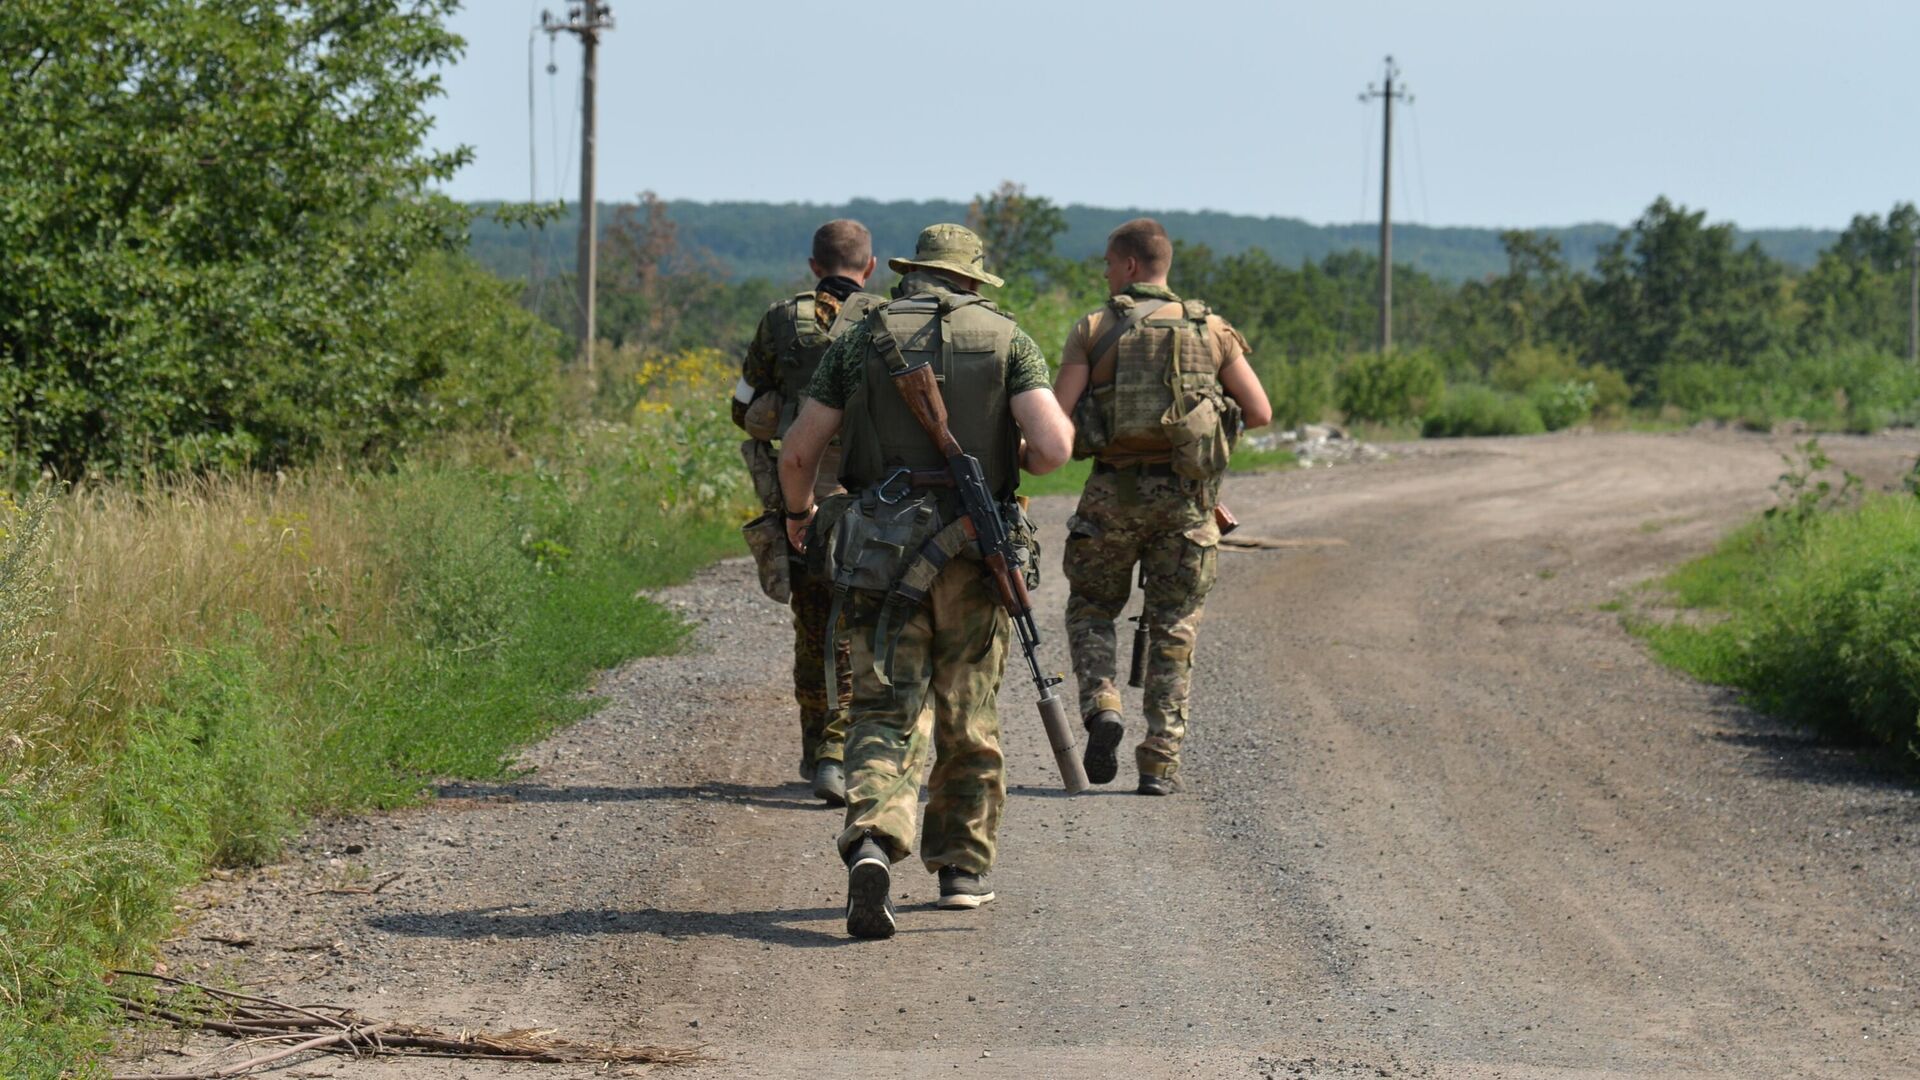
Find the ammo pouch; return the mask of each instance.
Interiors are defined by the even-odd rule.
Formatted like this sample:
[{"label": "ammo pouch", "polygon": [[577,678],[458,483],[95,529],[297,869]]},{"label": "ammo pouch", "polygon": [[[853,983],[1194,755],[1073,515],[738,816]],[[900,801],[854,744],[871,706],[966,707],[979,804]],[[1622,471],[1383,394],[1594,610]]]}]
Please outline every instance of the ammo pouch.
[{"label": "ammo pouch", "polygon": [[1193,480],[1211,480],[1226,472],[1230,454],[1229,426],[1217,399],[1210,395],[1181,395],[1161,418],[1161,427],[1169,442],[1171,466],[1176,475]]},{"label": "ammo pouch", "polygon": [[1110,444],[1111,438],[1106,418],[1107,403],[1098,396],[1103,388],[1106,392],[1105,397],[1111,397],[1112,388],[1110,384],[1101,388],[1088,386],[1075,404],[1072,416],[1074,431],[1072,457],[1076,460],[1094,457]]},{"label": "ammo pouch", "polygon": [[772,600],[784,604],[791,601],[793,572],[793,553],[787,540],[783,515],[779,510],[767,510],[743,526],[741,530],[756,566],[762,591]]},{"label": "ammo pouch", "polygon": [[828,546],[828,559],[836,588],[884,594],[891,590],[928,539],[940,530],[942,522],[934,496],[926,493],[889,503],[880,499],[873,488],[852,499],[834,524]]},{"label": "ammo pouch", "polygon": [[765,442],[777,438],[781,433],[781,422],[784,411],[784,397],[779,391],[766,391],[756,396],[744,410],[743,427],[750,438]]},{"label": "ammo pouch", "polygon": [[779,511],[782,507],[778,470],[778,454],[769,441],[751,438],[741,443],[740,450],[753,483],[756,496],[762,506],[771,511]]}]

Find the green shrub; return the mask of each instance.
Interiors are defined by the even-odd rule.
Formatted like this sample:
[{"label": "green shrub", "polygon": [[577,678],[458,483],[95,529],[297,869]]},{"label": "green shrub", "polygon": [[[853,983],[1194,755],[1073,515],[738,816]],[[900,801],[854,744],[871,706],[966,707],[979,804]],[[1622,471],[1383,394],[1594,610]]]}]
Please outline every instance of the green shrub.
[{"label": "green shrub", "polygon": [[1652,392],[1654,402],[1678,408],[1693,418],[1737,421],[1749,427],[1764,430],[1779,420],[1802,420],[1818,427],[1868,432],[1888,425],[1920,423],[1920,370],[1891,354],[1856,348],[1809,354],[1775,350],[1759,355],[1746,367],[1671,362],[1655,370]]},{"label": "green shrub", "polygon": [[1583,377],[1592,383],[1596,390],[1592,410],[1593,416],[1610,419],[1616,419],[1624,416],[1633,398],[1633,391],[1626,379],[1618,372],[1607,366],[1595,364],[1582,369]]},{"label": "green shrub", "polygon": [[1585,422],[1591,415],[1598,390],[1593,382],[1584,380],[1550,381],[1543,380],[1535,383],[1527,389],[1526,398],[1534,407],[1547,430],[1560,430]]},{"label": "green shrub", "polygon": [[1423,351],[1404,350],[1384,354],[1374,353],[1353,355],[1340,366],[1334,377],[1335,403],[1349,421],[1393,423],[1420,418],[1445,390],[1440,370],[1433,358]]},{"label": "green shrub", "polygon": [[1275,427],[1288,430],[1321,421],[1331,403],[1333,392],[1333,361],[1320,357],[1282,358],[1273,362],[1256,365],[1273,406]]},{"label": "green shrub", "polygon": [[1429,437],[1494,436],[1538,434],[1546,429],[1538,412],[1530,401],[1523,397],[1478,384],[1466,384],[1448,388],[1438,404],[1422,421],[1422,436]]},{"label": "green shrub", "polygon": [[1498,359],[1488,373],[1488,382],[1495,388],[1518,394],[1526,393],[1537,383],[1560,383],[1579,380],[1584,377],[1584,372],[1569,353],[1551,345],[1521,345],[1510,350]]},{"label": "green shrub", "polygon": [[1663,659],[1705,679],[1746,688],[1760,706],[1849,740],[1863,739],[1911,755],[1920,752],[1920,498],[1883,495],[1855,509],[1779,518],[1735,534],[1713,553],[1677,571],[1667,582],[1680,602],[1726,613],[1726,619],[1707,626],[1675,624],[1638,626]]}]

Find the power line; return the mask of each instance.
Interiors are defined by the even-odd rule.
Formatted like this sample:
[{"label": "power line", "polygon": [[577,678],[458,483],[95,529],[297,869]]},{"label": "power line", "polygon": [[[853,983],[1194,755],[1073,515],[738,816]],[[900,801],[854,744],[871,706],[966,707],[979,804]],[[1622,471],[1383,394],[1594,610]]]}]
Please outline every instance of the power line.
[{"label": "power line", "polygon": [[580,353],[582,366],[591,373],[596,332],[597,211],[595,185],[597,78],[597,52],[600,35],[615,28],[609,4],[603,0],[582,0],[569,6],[565,22],[555,19],[550,12],[542,11],[542,28],[551,36],[562,32],[574,34],[582,45],[582,74],[579,91],[580,111],[580,228],[577,258]]}]

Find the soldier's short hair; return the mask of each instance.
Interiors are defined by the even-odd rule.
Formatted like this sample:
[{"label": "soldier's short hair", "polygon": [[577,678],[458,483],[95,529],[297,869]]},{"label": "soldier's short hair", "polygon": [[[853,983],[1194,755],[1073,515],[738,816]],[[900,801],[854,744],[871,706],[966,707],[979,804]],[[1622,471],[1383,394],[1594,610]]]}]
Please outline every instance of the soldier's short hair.
[{"label": "soldier's short hair", "polygon": [[812,258],[826,271],[864,272],[873,258],[871,233],[865,225],[853,219],[835,219],[820,226],[814,234],[812,244]]},{"label": "soldier's short hair", "polygon": [[1135,258],[1149,274],[1159,275],[1170,269],[1173,251],[1172,244],[1164,227],[1154,219],[1142,217],[1125,222],[1110,233],[1107,246],[1116,256]]}]

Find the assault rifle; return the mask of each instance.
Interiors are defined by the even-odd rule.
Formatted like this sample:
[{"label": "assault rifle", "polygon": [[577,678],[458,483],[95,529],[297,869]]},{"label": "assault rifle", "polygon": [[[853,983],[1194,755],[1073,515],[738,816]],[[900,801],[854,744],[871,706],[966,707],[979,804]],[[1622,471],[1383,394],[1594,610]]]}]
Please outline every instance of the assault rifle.
[{"label": "assault rifle", "polygon": [[966,522],[964,529],[977,544],[997,598],[1011,618],[1039,698],[1038,707],[1062,779],[1069,794],[1086,790],[1089,782],[1075,748],[1075,736],[1054,688],[1062,679],[1042,673],[1037,656],[1039,637],[1019,552],[987,484],[981,464],[961,447],[949,429],[946,407],[931,365],[924,362],[892,371],[892,380],[910,412],[943,456]]},{"label": "assault rifle", "polygon": [[[1144,685],[1144,670],[1150,635],[1150,628],[1144,608],[1142,614],[1132,617],[1134,625],[1128,686],[1141,689]],[[1221,536],[1226,536],[1239,526],[1238,520],[1224,504],[1216,503],[1213,510],[1214,519]],[[1139,576],[1139,586],[1144,596],[1148,580],[1143,564]]]}]

